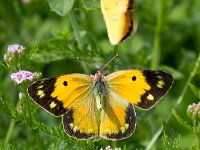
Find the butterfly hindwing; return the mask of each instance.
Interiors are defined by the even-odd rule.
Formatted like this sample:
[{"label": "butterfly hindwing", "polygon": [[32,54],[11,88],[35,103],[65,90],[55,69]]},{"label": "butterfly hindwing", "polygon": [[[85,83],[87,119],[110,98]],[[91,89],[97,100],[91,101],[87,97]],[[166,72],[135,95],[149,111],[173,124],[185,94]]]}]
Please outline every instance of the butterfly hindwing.
[{"label": "butterfly hindwing", "polygon": [[124,71],[126,70],[122,71],[119,71],[111,74],[106,77],[106,81],[107,81],[109,85],[111,90],[117,94],[118,96],[122,97],[132,104],[139,107],[143,109],[148,109],[154,106],[168,91],[171,87],[173,83],[173,79],[172,75],[162,71],[141,70],[130,70]]},{"label": "butterfly hindwing", "polygon": [[133,106],[122,98],[119,97],[110,91],[109,92],[109,93],[105,98],[102,111],[101,114],[100,135],[100,137],[111,140],[117,140],[126,138],[131,135],[134,131],[136,126],[136,116],[135,111]]},{"label": "butterfly hindwing", "polygon": [[28,93],[32,99],[32,100],[52,114],[56,116],[58,116],[62,115],[68,111],[66,110],[70,108],[83,97],[87,95],[91,86],[92,80],[93,79],[88,76],[80,74],[73,74],[71,75],[66,75],[55,77],[43,79],[35,82],[31,85],[30,85],[28,89]]},{"label": "butterfly hindwing", "polygon": [[102,12],[105,22],[108,34],[109,39],[112,45],[116,45],[118,44],[128,37],[133,29],[133,23],[131,11],[133,3],[133,0],[101,0],[101,8]]},{"label": "butterfly hindwing", "polygon": [[98,137],[99,131],[99,117],[97,112],[98,112],[95,101],[95,97],[93,95],[89,94],[89,95],[76,104],[74,107],[67,111],[67,113],[63,115],[63,127],[66,133],[70,135],[79,139],[88,139],[96,137]]}]

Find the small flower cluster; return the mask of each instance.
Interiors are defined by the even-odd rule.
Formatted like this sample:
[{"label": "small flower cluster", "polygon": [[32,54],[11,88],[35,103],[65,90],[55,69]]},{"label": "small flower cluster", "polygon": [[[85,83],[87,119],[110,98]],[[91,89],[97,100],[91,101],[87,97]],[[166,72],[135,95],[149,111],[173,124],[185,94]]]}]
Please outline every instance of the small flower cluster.
[{"label": "small flower cluster", "polygon": [[16,84],[20,84],[28,80],[31,80],[29,81],[33,80],[33,79],[38,77],[40,75],[37,73],[33,73],[28,71],[22,70],[21,71],[11,74],[11,78]]},{"label": "small flower cluster", "polygon": [[14,54],[15,53],[22,53],[24,51],[25,47],[22,46],[17,44],[12,44],[14,45],[9,45],[8,47],[8,51]]},{"label": "small flower cluster", "polygon": [[22,56],[24,52],[25,49],[26,48],[18,44],[12,44],[14,45],[9,45],[7,49],[8,50],[6,54],[4,54],[4,60],[7,66],[10,67],[13,65],[14,65],[18,64],[16,63]]},{"label": "small flower cluster", "polygon": [[200,102],[196,104],[194,103],[188,106],[187,113],[188,116],[193,120],[199,120],[200,118]]}]

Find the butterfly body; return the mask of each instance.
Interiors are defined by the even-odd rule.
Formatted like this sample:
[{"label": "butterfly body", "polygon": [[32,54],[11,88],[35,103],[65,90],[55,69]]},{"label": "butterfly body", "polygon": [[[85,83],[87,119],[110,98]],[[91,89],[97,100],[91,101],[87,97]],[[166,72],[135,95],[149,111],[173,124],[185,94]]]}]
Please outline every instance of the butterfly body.
[{"label": "butterfly body", "polygon": [[136,125],[136,115],[133,105],[143,109],[148,109],[154,106],[168,91],[173,83],[173,77],[168,73],[161,71],[139,70],[123,70],[105,76],[98,70],[94,77],[82,74],[69,74],[40,80],[35,82],[28,88],[28,92],[31,98],[39,105],[55,116],[63,116],[63,128],[69,135],[81,139],[88,139],[97,137],[101,137],[106,139],[115,140],[126,138],[134,132]]},{"label": "butterfly body", "polygon": [[108,93],[108,89],[109,87],[105,80],[105,78],[101,72],[102,71],[97,71],[97,72],[94,77],[93,85],[93,89],[92,89],[94,97],[95,97],[96,105],[98,110],[102,110],[102,109],[104,102],[103,103],[104,98]]}]

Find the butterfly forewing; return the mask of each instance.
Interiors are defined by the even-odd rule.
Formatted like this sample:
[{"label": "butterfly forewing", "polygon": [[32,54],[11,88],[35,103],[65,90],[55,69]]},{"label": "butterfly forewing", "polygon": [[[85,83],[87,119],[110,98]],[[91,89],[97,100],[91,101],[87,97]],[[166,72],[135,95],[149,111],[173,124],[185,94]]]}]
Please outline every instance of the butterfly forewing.
[{"label": "butterfly forewing", "polygon": [[111,91],[115,92],[118,96],[122,97],[132,104],[139,107],[143,109],[148,109],[155,105],[168,91],[171,87],[173,83],[173,79],[172,75],[162,71],[141,70],[128,70],[126,71],[122,71],[116,72],[111,74],[106,77],[106,80],[108,83]]},{"label": "butterfly forewing", "polygon": [[56,116],[58,116],[62,115],[68,111],[66,110],[70,108],[79,101],[89,93],[94,79],[89,76],[84,75],[80,74],[72,74],[70,75],[66,75],[55,77],[43,79],[35,82],[31,85],[30,85],[28,89],[28,93],[33,100],[35,102],[40,106],[42,107],[52,114]]}]

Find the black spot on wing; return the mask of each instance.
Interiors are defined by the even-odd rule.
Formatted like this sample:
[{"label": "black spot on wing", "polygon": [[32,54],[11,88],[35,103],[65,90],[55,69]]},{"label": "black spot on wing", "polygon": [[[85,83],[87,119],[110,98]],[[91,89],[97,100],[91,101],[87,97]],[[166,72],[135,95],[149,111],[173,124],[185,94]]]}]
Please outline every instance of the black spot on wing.
[{"label": "black spot on wing", "polygon": [[126,124],[130,125],[129,126],[123,134],[120,129],[119,132],[116,134],[112,133],[114,134],[106,134],[105,136],[109,139],[114,140],[118,140],[123,139],[128,137],[134,132],[136,125],[136,115],[133,105],[129,104],[128,108],[127,106],[126,114],[126,118],[125,120]]},{"label": "black spot on wing", "polygon": [[132,81],[136,81],[136,76],[133,76],[132,79]]},{"label": "black spot on wing", "polygon": [[[172,75],[163,71],[158,71],[144,70],[142,72],[145,78],[149,86],[150,84],[151,89],[146,91],[142,96],[141,94],[141,101],[137,106],[143,109],[148,109],[150,108],[156,103],[168,92],[172,85],[174,81]],[[164,84],[161,89],[157,85],[160,80],[161,80],[165,83]],[[152,95],[153,96],[153,100],[148,100],[148,95]]]},{"label": "black spot on wing", "polygon": [[[57,116],[63,115],[66,111],[66,110],[63,106],[62,102],[61,102],[55,98],[51,97],[51,93],[54,91],[55,87],[55,85],[54,87],[57,78],[55,77],[51,77],[53,78],[44,79],[34,82],[33,84],[28,87],[28,93],[34,102],[38,103],[37,104],[45,109],[54,115]],[[44,94],[41,98],[38,94],[38,92],[39,90],[43,92]],[[53,101],[55,106],[56,107],[50,108],[50,105]]]},{"label": "black spot on wing", "polygon": [[64,86],[67,86],[68,84],[67,80],[66,82],[65,80],[63,83]]},{"label": "black spot on wing", "polygon": [[73,137],[77,138],[78,139],[89,139],[95,136],[95,134],[89,133],[80,132],[79,130],[73,131],[73,129],[74,128],[70,127],[71,122],[72,124],[74,123],[73,114],[73,110],[71,109],[72,110],[68,110],[66,114],[63,115],[63,127],[66,133]]}]

